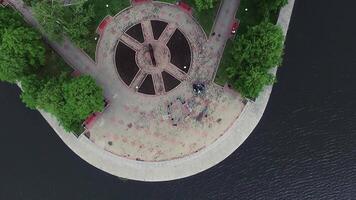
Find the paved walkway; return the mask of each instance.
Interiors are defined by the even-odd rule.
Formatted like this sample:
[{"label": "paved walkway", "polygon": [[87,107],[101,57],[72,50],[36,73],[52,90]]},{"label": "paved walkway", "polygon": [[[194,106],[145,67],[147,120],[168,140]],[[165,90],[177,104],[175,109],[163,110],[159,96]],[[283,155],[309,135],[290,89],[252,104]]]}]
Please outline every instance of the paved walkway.
[{"label": "paved walkway", "polygon": [[[60,43],[49,40],[47,36],[41,31],[41,32],[48,43],[60,56],[74,68],[82,73],[91,75],[95,78],[96,70],[96,65],[94,61],[89,57],[83,51],[77,47],[70,41],[65,37],[64,42]],[[7,0],[11,6],[21,13],[26,21],[31,25],[36,28],[40,30],[40,26],[39,24],[32,14],[29,8],[25,6],[22,0]]]},{"label": "paved walkway", "polygon": [[204,58],[205,58],[204,62],[206,67],[202,69],[199,73],[207,80],[213,81],[215,77],[217,71],[227,42],[231,37],[231,28],[236,18],[236,14],[240,4],[240,0],[222,0],[218,13],[213,26],[211,34],[205,46]]},{"label": "paved walkway", "polygon": [[[186,177],[198,173],[211,167],[220,162],[238,148],[249,135],[255,127],[262,116],[270,95],[272,87],[267,87],[255,103],[246,105],[240,116],[222,136],[214,142],[197,152],[178,159],[169,160],[157,162],[144,162],[137,160],[132,160],[118,156],[111,152],[107,147],[111,144],[104,140],[103,146],[95,144],[86,137],[82,135],[79,139],[72,135],[65,132],[59,125],[55,118],[46,113],[42,112],[42,114],[65,143],[77,154],[85,160],[96,167],[117,176],[132,179],[146,181],[160,181],[176,179]],[[107,76],[110,70],[106,70],[102,73],[101,67],[95,68],[95,62],[88,60],[85,55],[81,55],[80,51],[73,46],[68,46],[60,45],[57,47],[55,43],[51,43],[60,54],[65,57],[67,61],[72,62],[74,67],[85,73],[96,75],[96,79],[100,81],[105,90],[112,85],[117,85],[118,78],[112,74]],[[198,60],[203,61],[206,56],[222,55],[222,48],[225,44],[226,38],[220,40],[218,36],[215,42],[209,41],[204,48],[210,49],[204,56],[200,55]],[[206,80],[211,81],[217,68],[213,63],[219,63],[220,57],[212,62],[206,61],[206,65],[199,67],[195,78],[199,78],[200,74]],[[283,28],[285,35],[287,30],[288,25],[294,3],[294,0],[289,0],[289,4],[282,10],[278,22]],[[10,0],[29,22],[36,26],[38,26],[32,18],[30,12],[24,8],[20,4],[16,4],[20,0]],[[228,7],[235,5],[236,0],[225,0],[219,12],[224,11],[231,14],[226,16],[232,16]],[[113,104],[119,107],[125,108],[124,104],[130,103],[130,101],[118,101]],[[162,138],[162,142],[173,142],[160,134],[158,135],[153,134],[152,136]],[[117,90],[112,99],[119,99],[118,96],[126,96]],[[76,61],[71,55],[66,54],[65,49],[70,49],[68,54],[77,53]],[[217,22],[214,28],[214,30],[220,26],[227,26],[227,24]],[[102,120],[94,127],[99,128],[107,120]],[[141,105],[150,104],[148,101],[138,100]],[[214,43],[219,42],[222,46],[215,49]],[[138,122],[145,123],[146,118],[142,117]],[[122,123],[122,121],[112,118],[112,122]],[[134,107],[132,107],[138,114],[141,112]],[[135,141],[132,146],[140,146]],[[115,135],[107,135],[115,139]],[[110,114],[103,115],[110,118]],[[204,75],[210,77],[207,80]],[[228,6],[223,6],[226,2]],[[99,61],[98,66],[102,66]],[[158,97],[157,102],[161,102]],[[226,31],[230,31],[229,27]]]},{"label": "paved walkway", "polygon": [[[192,17],[174,5],[155,2],[156,3],[138,4],[114,16],[99,39],[96,56],[100,75],[95,75],[107,79],[102,85],[113,96],[107,96],[111,103],[110,107],[98,121],[91,126],[89,139],[94,143],[116,155],[130,159],[155,162],[178,159],[195,153],[212,144],[221,137],[240,115],[244,107],[243,99],[237,94],[216,85],[211,82],[207,83],[205,95],[201,96],[195,96],[192,91],[192,84],[200,80],[196,72],[205,67],[204,60],[203,47],[207,40],[205,33]],[[136,92],[135,88],[144,76],[139,73],[129,87],[123,82],[115,71],[116,67],[115,57],[116,53],[116,46],[119,40],[138,52],[135,59],[139,66],[146,61],[146,57],[140,55],[140,51],[150,43],[158,46],[162,49],[167,49],[167,44],[178,28],[189,42],[192,58],[186,79],[183,75],[181,84],[169,92],[156,91],[157,96],[148,96]],[[159,20],[169,23],[157,41],[153,39],[150,20]],[[146,42],[141,43],[126,34],[126,30],[139,23],[143,24],[143,34]],[[163,65],[148,71],[164,70],[171,73],[176,77],[180,75],[176,66],[166,65],[169,59],[163,58]],[[161,82],[161,78],[153,76],[156,89],[164,86]],[[171,51],[179,51],[178,48]],[[158,62],[162,59],[158,57]]]}]

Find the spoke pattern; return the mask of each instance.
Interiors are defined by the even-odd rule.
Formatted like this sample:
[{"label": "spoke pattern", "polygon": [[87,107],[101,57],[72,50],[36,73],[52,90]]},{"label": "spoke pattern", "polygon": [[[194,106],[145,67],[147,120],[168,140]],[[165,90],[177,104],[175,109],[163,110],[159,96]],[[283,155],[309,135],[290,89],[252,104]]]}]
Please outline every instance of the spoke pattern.
[{"label": "spoke pattern", "polygon": [[[188,76],[186,72],[170,62],[168,57],[168,60],[161,63],[160,67],[163,67],[162,71],[159,70],[150,72],[149,66],[141,66],[140,70],[137,72],[129,85],[129,88],[134,91],[143,93],[148,94],[160,95],[165,94],[180,84],[180,83],[188,78]],[[140,23],[143,36],[143,42],[141,42],[131,36],[127,33],[125,33],[121,36],[120,41],[126,45],[126,46],[134,51],[139,54],[141,59],[146,59],[141,57],[141,52],[145,53],[144,45],[147,45],[147,43],[156,42],[167,45],[175,34],[178,29],[175,24],[167,24],[162,32],[163,27],[162,27],[160,36],[156,35],[156,40],[153,30],[152,24],[150,20],[147,20]],[[171,48],[168,50],[172,51],[172,50],[176,51],[179,49]],[[151,89],[149,88],[151,85]],[[150,90],[151,92],[147,91]]]},{"label": "spoke pattern", "polygon": [[136,51],[141,50],[139,49],[143,48],[143,45],[133,38],[125,33],[124,33],[121,38],[121,42],[122,40],[127,46]]},{"label": "spoke pattern", "polygon": [[167,44],[171,37],[173,35],[177,28],[174,24],[168,24],[165,29],[161,35],[159,39],[159,41],[165,43],[163,44]]},{"label": "spoke pattern", "polygon": [[144,21],[141,23],[142,27],[143,34],[144,36],[144,40],[146,41],[150,41],[154,39],[152,27],[151,22],[150,20],[145,20],[147,21]]},{"label": "spoke pattern", "polygon": [[138,89],[144,80],[147,74],[144,72],[142,71],[144,70],[140,70],[136,75],[132,81],[130,85],[130,88],[136,90]]},{"label": "spoke pattern", "polygon": [[174,77],[180,81],[181,81],[185,80],[186,76],[186,73],[184,72],[174,65],[170,63],[166,66],[165,71],[166,71]]},{"label": "spoke pattern", "polygon": [[156,93],[157,94],[163,94],[165,92],[163,78],[161,73],[157,73],[159,74],[153,74],[152,78],[153,76],[153,80],[154,86]]}]

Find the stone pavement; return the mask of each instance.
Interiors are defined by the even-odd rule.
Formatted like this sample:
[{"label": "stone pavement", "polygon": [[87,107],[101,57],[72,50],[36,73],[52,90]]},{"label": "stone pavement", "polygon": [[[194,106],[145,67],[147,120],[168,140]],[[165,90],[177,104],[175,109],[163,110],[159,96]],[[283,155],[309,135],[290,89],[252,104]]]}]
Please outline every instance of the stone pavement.
[{"label": "stone pavement", "polygon": [[205,58],[203,62],[206,67],[201,69],[198,73],[203,79],[203,77],[209,81],[215,80],[214,79],[217,71],[227,42],[231,37],[231,29],[236,17],[235,17],[240,4],[240,0],[222,0],[218,13],[216,18],[209,38],[207,42],[204,47],[204,58]]},{"label": "stone pavement", "polygon": [[[177,111],[170,114],[174,119],[180,121],[185,117],[186,110],[180,106],[181,98],[176,98],[180,92],[174,93],[163,96],[157,96],[148,101],[147,98],[138,98],[133,104],[146,106],[135,106],[125,107],[125,104],[130,104],[134,98],[121,98],[128,95],[133,96],[131,90],[119,90],[123,84],[118,84],[119,80],[118,76],[111,69],[103,67],[98,60],[98,69],[93,69],[91,64],[88,70],[91,74],[95,74],[98,81],[104,88],[106,95],[113,99],[110,108],[106,111],[95,125],[90,133],[90,138],[92,134],[96,135],[91,139],[98,142],[94,143],[83,135],[78,138],[71,134],[66,133],[59,125],[55,118],[48,114],[40,111],[62,140],[79,156],[96,167],[114,175],[126,178],[145,181],[160,181],[177,179],[193,175],[209,168],[220,162],[238,148],[249,135],[255,127],[262,116],[265,109],[271,92],[272,86],[268,87],[254,103],[248,103],[238,115],[238,117],[228,128],[224,134],[215,140],[206,139],[205,134],[197,137],[200,144],[204,144],[204,140],[210,144],[201,149],[196,152],[187,151],[178,146],[173,145],[171,146],[180,148],[173,150],[171,149],[166,152],[189,152],[183,157],[173,158],[172,155],[161,155],[159,151],[154,154],[146,154],[145,158],[155,160],[160,162],[148,161],[144,162],[137,159],[130,155],[123,155],[117,156],[118,152],[111,153],[111,146],[115,146],[111,139],[124,142],[121,137],[120,133],[114,134],[100,132],[100,127],[105,123],[127,125],[127,129],[134,129],[133,123],[126,123],[119,119],[111,118],[112,122],[109,122],[110,118],[115,111],[116,107],[123,108],[122,112],[132,116],[142,114],[141,108],[151,107],[153,105],[162,105],[169,115],[172,109]],[[214,99],[209,103],[213,105],[224,99],[228,102],[239,102],[232,99],[239,99],[238,95],[234,93],[226,88],[217,87],[213,84],[208,86],[207,99]],[[294,0],[289,0],[289,4],[282,9],[278,22],[282,27],[286,35],[294,3]],[[143,137],[152,138],[153,142],[161,141],[157,145],[174,142],[171,138],[165,137],[160,133]],[[203,111],[196,115],[194,120],[209,120],[203,126],[207,126],[208,130],[210,125],[209,119],[205,119],[204,114],[207,110],[203,103],[199,105],[197,110]],[[146,131],[148,129],[144,126],[149,118],[151,112],[145,112],[140,119],[136,117],[138,124],[137,128],[141,128],[140,123]],[[125,147],[124,151],[132,152],[141,145],[139,141],[125,140],[131,144]],[[204,103],[204,98],[198,97],[193,98],[188,95],[183,97],[185,98]],[[85,64],[77,67],[85,72],[86,63],[84,57],[80,56],[79,60]],[[213,117],[216,124],[211,125],[218,127],[217,123],[222,121],[218,118],[214,117],[214,113],[209,113],[208,118]],[[181,93],[185,95],[183,86],[191,82],[187,81],[176,90],[183,90]],[[110,85],[116,85],[115,91],[106,91]],[[217,109],[217,114],[233,108],[224,108]],[[206,75],[214,76],[213,67]],[[200,78],[199,73],[195,73],[192,69],[191,73],[195,74],[195,79]],[[27,14],[21,7],[17,5],[21,12]],[[110,140],[103,139],[100,135],[109,137]],[[202,54],[196,59],[202,61]],[[232,3],[237,0],[224,0]],[[219,97],[217,94],[223,94],[224,98]],[[9,0],[16,3],[21,0]],[[145,152],[139,150],[136,155]],[[172,106],[169,109],[164,103]],[[190,141],[188,133],[186,141]],[[115,101],[120,96],[121,101]],[[133,131],[136,136],[140,133]],[[105,45],[110,45],[110,43],[102,43]],[[190,149],[194,151],[195,145]],[[110,77],[105,82],[105,77]],[[159,120],[156,122],[164,124]],[[231,116],[226,118],[231,120]],[[195,126],[198,130],[200,126]],[[147,134],[144,130],[143,135]],[[30,19],[30,16],[24,16]],[[165,115],[159,115],[164,118]],[[160,139],[156,141],[155,137]],[[128,119],[132,119],[129,115]]]},{"label": "stone pavement", "polygon": [[[100,80],[105,78],[106,82],[102,84],[106,91],[110,91],[109,100],[111,104],[98,121],[91,127],[89,139],[102,148],[116,155],[135,160],[156,162],[181,158],[199,151],[212,143],[222,136],[238,117],[244,108],[243,99],[238,95],[214,84],[210,81],[206,83],[207,90],[204,96],[194,96],[192,89],[192,84],[197,81],[202,81],[196,73],[201,68],[206,68],[204,61],[203,47],[207,39],[202,29],[193,18],[173,5],[157,3],[150,3],[146,4],[139,4],[116,15],[101,36],[99,40],[96,56],[100,75]],[[146,43],[141,43],[124,33],[127,29],[138,23],[142,23],[145,41],[154,44],[158,42],[163,49],[177,28],[183,33],[189,42],[192,54],[192,62],[186,78],[182,77],[182,83],[176,88],[168,93],[151,97],[137,93],[135,89],[136,83],[143,77],[141,73],[138,74],[129,88],[120,78],[116,71],[115,59],[116,47],[119,39],[137,52],[143,49]],[[161,20],[169,24],[157,41],[153,41],[152,28],[149,19]],[[164,62],[162,68],[178,77],[180,76],[176,66],[168,65]],[[136,62],[141,63],[144,57],[136,57]]]}]

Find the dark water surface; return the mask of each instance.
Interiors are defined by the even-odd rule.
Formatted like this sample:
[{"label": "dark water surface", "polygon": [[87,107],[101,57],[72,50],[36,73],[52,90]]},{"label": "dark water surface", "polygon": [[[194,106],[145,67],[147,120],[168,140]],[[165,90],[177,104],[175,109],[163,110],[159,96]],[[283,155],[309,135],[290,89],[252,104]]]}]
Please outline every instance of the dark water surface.
[{"label": "dark water surface", "polygon": [[131,181],[124,182],[89,165],[70,151],[56,135],[37,112],[26,109],[18,98],[19,90],[14,86],[0,84],[1,127],[0,132],[0,200],[108,200],[152,200],[201,200],[212,199],[216,200],[249,199],[356,199],[356,25],[356,0],[327,1],[323,0],[297,0],[288,38],[284,64],[278,74],[279,80],[274,89],[266,112],[260,124],[243,145],[233,154],[217,166],[195,176],[181,180],[161,183],[147,183]]}]

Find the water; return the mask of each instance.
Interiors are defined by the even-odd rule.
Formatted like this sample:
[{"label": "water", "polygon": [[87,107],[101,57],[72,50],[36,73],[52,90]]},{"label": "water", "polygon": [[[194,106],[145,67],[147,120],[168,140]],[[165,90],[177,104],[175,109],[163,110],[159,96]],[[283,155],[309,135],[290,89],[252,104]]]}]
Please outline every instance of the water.
[{"label": "water", "polygon": [[352,0],[347,1],[297,0],[294,16],[291,23],[284,63],[278,74],[279,80],[273,91],[266,113],[255,131],[237,151],[217,166],[195,176],[177,181],[158,183],[147,183],[131,181],[124,182],[89,165],[71,152],[60,140],[37,112],[27,110],[18,98],[19,91],[16,87],[0,83],[0,106],[1,110],[0,123],[0,200],[22,199],[27,200],[76,200],[80,199],[89,200],[123,199],[128,200],[164,200],[173,199],[177,200],[236,199],[356,199],[356,45],[356,35],[355,18],[356,1]]}]

